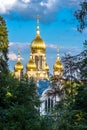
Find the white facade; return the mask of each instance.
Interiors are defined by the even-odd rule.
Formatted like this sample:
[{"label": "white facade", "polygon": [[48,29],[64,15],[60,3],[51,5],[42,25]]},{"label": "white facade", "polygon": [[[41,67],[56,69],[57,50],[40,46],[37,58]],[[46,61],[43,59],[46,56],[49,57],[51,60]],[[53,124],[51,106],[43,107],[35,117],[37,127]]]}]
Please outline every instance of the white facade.
[{"label": "white facade", "polygon": [[56,103],[61,100],[61,98],[59,94],[58,93],[54,94],[54,91],[51,86],[48,86],[47,89],[45,89],[41,95],[40,101],[41,99],[40,113],[42,115],[50,114],[52,111]]}]

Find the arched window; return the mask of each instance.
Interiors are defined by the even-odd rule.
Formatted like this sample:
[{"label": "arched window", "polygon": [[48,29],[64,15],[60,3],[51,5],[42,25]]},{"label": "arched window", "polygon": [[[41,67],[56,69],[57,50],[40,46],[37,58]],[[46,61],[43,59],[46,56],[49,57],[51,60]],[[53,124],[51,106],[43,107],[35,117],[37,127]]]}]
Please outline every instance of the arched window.
[{"label": "arched window", "polygon": [[47,99],[45,102],[45,112],[47,112]]},{"label": "arched window", "polygon": [[40,63],[40,69],[42,69],[42,56],[39,57]]},{"label": "arched window", "polygon": [[45,110],[46,114],[47,112],[51,112],[53,109],[53,99],[49,98],[46,100],[45,101]]},{"label": "arched window", "polygon": [[50,98],[48,98],[48,112],[50,112]]},{"label": "arched window", "polygon": [[51,112],[53,109],[53,99],[51,99]]},{"label": "arched window", "polygon": [[35,56],[35,58],[36,68],[38,71],[38,63],[39,59],[38,56]]}]

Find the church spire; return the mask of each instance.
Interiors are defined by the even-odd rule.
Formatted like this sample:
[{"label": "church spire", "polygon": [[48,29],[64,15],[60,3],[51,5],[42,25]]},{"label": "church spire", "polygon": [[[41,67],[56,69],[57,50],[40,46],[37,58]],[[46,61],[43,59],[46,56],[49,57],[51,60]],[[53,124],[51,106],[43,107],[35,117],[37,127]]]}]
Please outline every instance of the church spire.
[{"label": "church spire", "polygon": [[21,59],[20,54],[20,47],[18,47],[18,61],[20,62]]},{"label": "church spire", "polygon": [[60,48],[61,47],[57,46],[57,60],[60,60]]},{"label": "church spire", "polygon": [[36,34],[36,36],[40,36],[40,29],[39,22],[40,16],[38,14],[36,17],[37,21]]}]

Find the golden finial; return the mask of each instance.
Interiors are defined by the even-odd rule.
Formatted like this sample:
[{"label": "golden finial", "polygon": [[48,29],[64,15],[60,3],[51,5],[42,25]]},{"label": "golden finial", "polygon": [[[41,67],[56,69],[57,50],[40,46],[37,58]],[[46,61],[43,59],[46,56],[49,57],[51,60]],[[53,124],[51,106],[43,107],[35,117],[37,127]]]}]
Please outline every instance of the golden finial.
[{"label": "golden finial", "polygon": [[39,14],[38,16],[37,14],[36,19],[39,20],[40,18]]},{"label": "golden finial", "polygon": [[18,55],[20,55],[20,47],[18,47]]}]

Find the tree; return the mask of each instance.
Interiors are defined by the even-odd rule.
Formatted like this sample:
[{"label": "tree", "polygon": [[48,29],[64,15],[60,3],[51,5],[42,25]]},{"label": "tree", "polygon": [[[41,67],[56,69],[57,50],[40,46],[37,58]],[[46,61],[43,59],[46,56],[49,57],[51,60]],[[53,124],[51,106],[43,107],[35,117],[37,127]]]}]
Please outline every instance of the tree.
[{"label": "tree", "polygon": [[62,56],[62,60],[64,67],[64,75],[63,73],[64,79],[64,86],[63,84],[64,88],[65,94],[72,97],[73,98],[75,97],[73,97],[75,94],[76,88],[79,84],[79,76],[78,69],[79,69],[77,65],[77,63],[78,61],[76,56],[71,56],[70,54],[66,54],[63,58]]},{"label": "tree", "polygon": [[79,26],[78,29],[81,33],[83,30],[83,28],[84,30],[87,25],[87,0],[83,0],[85,1],[81,2],[80,7],[82,8],[80,9],[75,12],[75,16],[79,22]]},{"label": "tree", "polygon": [[7,121],[7,116],[8,110],[12,103],[11,99],[12,100],[11,96],[12,97],[11,93],[9,92],[9,88],[12,87],[14,88],[16,85],[17,87],[18,81],[12,77],[9,73],[6,74],[2,72],[0,72],[0,129],[4,129],[6,121]]},{"label": "tree", "polygon": [[39,110],[38,110],[40,103],[39,98],[37,94],[37,91],[36,86],[33,80],[24,79],[22,80],[13,88],[11,85],[8,90],[9,90],[10,96],[9,94],[7,100],[10,104],[8,108],[7,110],[6,108],[7,113],[6,117],[5,128],[8,130],[12,130],[16,129],[21,130],[38,130],[39,124],[40,126],[39,121]]},{"label": "tree", "polygon": [[81,69],[81,74],[84,80],[87,80],[87,40],[85,40],[84,44],[83,42],[84,46],[83,57]]},{"label": "tree", "polygon": [[8,55],[7,57],[8,51],[8,42],[9,44],[8,39],[8,32],[6,26],[5,19],[4,21],[3,17],[0,16],[0,71],[7,72],[8,70],[8,65],[7,60],[8,62]]},{"label": "tree", "polygon": [[7,130],[13,130],[17,129],[18,130],[39,130],[40,124],[40,117],[39,110],[40,102],[39,97],[37,93],[37,89],[36,84],[33,79],[23,79],[20,81],[16,79],[11,75],[8,73],[6,76],[4,73],[0,73],[0,106],[0,129],[2,130],[6,129]]}]

